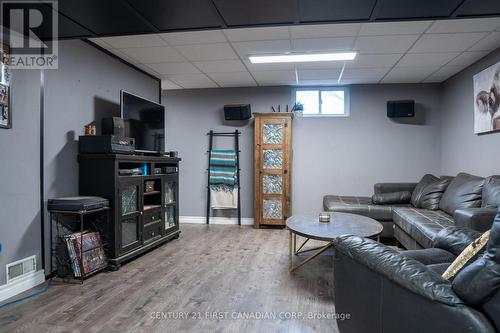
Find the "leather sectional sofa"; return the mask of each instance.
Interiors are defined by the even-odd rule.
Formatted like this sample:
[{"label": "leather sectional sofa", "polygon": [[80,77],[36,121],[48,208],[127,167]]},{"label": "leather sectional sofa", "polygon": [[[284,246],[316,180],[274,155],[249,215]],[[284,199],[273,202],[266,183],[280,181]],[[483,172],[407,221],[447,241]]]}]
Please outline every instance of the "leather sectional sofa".
[{"label": "leather sectional sofa", "polygon": [[500,333],[500,212],[491,229],[490,238],[483,255],[477,255],[449,281],[442,278],[442,274],[455,258],[475,239],[482,234],[467,228],[449,227],[439,232],[435,239],[434,247],[420,250],[399,251],[374,241],[356,236],[343,236],[334,240],[335,247],[334,264],[334,296],[336,313],[350,313],[350,320],[337,320],[340,333],[390,333],[394,332],[417,333],[465,332],[474,333]]},{"label": "leather sectional sofa", "polygon": [[482,231],[489,229],[500,203],[500,176],[492,176],[485,178],[479,177],[464,173],[460,173],[455,177],[443,177],[439,178],[432,175],[426,175],[417,183],[381,183],[375,184],[374,189],[375,194],[371,197],[363,197],[328,195],[323,198],[324,211],[333,211],[354,213],[374,218],[384,225],[383,237],[395,237],[406,249],[418,249],[432,247],[434,237],[444,228],[452,226],[467,227],[475,230]]}]

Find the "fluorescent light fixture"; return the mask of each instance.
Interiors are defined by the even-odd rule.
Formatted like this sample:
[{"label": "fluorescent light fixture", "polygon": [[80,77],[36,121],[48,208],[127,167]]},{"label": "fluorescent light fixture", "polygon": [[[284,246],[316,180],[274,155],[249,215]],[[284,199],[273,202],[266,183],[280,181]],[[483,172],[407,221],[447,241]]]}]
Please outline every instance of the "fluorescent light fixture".
[{"label": "fluorescent light fixture", "polygon": [[261,55],[249,56],[249,60],[254,64],[261,63],[278,63],[301,62],[308,62],[331,61],[335,61],[354,60],[357,54],[356,52],[345,52],[343,53],[329,53],[293,54],[271,55]]}]

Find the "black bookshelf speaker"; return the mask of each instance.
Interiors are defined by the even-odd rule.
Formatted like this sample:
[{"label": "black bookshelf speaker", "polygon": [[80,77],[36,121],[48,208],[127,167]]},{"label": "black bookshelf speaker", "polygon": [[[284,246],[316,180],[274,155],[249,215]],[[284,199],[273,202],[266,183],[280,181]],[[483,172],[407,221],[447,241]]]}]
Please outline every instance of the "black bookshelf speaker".
[{"label": "black bookshelf speaker", "polygon": [[387,117],[391,118],[408,117],[414,117],[415,115],[415,104],[414,100],[401,100],[397,101],[388,101],[387,104]]},{"label": "black bookshelf speaker", "polygon": [[251,118],[251,111],[250,104],[238,104],[236,105],[225,105],[224,108],[224,112],[225,120],[247,120]]},{"label": "black bookshelf speaker", "polygon": [[113,135],[121,137],[124,137],[124,119],[119,117],[110,117],[108,118],[103,118],[102,121],[102,135]]}]

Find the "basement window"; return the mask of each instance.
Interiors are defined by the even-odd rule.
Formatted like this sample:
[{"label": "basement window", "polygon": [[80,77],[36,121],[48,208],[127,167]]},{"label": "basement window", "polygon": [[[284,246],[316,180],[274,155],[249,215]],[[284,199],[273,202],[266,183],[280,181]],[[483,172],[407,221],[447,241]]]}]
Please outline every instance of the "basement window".
[{"label": "basement window", "polygon": [[295,89],[294,92],[295,102],[303,104],[303,116],[305,117],[322,116],[345,117],[349,116],[349,92],[348,87],[323,87],[317,88],[305,87]]}]

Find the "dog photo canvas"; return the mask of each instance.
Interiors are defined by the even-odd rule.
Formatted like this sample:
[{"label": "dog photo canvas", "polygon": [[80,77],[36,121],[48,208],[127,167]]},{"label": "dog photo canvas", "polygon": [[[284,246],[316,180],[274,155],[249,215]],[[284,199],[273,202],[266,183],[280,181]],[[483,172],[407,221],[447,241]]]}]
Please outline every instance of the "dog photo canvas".
[{"label": "dog photo canvas", "polygon": [[474,96],[474,133],[477,134],[485,133],[500,130],[500,112],[499,108],[500,104],[500,62],[490,67],[473,76]]}]

